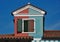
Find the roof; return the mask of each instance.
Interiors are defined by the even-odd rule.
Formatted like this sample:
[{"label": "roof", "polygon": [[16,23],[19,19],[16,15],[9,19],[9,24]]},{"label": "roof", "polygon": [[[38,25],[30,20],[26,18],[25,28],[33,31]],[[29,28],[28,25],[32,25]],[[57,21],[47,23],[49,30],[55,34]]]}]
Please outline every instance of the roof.
[{"label": "roof", "polygon": [[[44,34],[43,39],[50,39],[48,40],[52,39],[55,39],[60,40],[60,31],[54,30],[56,31],[52,30],[47,30],[43,32],[45,33]],[[13,38],[19,38],[17,39],[21,38],[22,40],[22,38],[27,39],[25,38],[30,39],[34,38],[30,36],[26,36],[22,37],[20,36],[16,36],[13,34],[9,34],[1,35],[0,33],[0,39],[3,38],[10,38],[8,39]]]},{"label": "roof", "polygon": [[9,39],[17,39],[15,38],[19,39],[23,39],[21,38],[28,39],[32,39],[32,37],[30,36],[16,36],[13,34],[8,34],[2,35],[4,34],[1,35],[0,33],[0,40],[1,38],[6,39],[4,38]]},{"label": "roof", "polygon": [[44,37],[42,38],[47,39],[60,39],[60,30],[47,30],[45,31],[44,32]]},{"label": "roof", "polygon": [[17,14],[22,11],[26,9],[32,8],[32,9],[37,11],[44,15],[46,12],[47,11],[40,9],[42,8],[37,8],[36,6],[29,4],[26,5],[12,12],[13,15]]}]

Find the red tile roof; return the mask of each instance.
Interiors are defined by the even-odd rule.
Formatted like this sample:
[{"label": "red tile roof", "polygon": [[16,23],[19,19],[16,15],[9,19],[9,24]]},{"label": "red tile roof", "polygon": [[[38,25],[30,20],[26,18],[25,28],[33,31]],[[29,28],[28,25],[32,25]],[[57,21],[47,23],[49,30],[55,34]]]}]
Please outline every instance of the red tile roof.
[{"label": "red tile roof", "polygon": [[6,38],[10,38],[8,39],[12,38],[16,38],[15,39],[17,38],[20,39],[24,38],[25,39],[32,39],[32,37],[30,36],[21,36],[23,37],[19,36],[15,36],[14,34],[6,34],[4,35],[0,35],[0,38],[4,38],[2,39]]},{"label": "red tile roof", "polygon": [[44,31],[44,37],[47,38],[51,38],[60,37],[60,31],[56,30],[48,30]]},{"label": "red tile roof", "polygon": [[[47,30],[43,32],[45,33],[44,34],[43,38],[56,38],[54,39],[59,38],[60,38],[60,31],[54,30],[56,31],[52,30]],[[32,40],[32,37],[30,36],[21,36],[23,37],[19,36],[15,36],[14,34],[6,34],[4,35],[0,35],[0,38],[19,38],[17,39],[22,38],[20,39],[25,38],[26,39],[27,37],[27,39],[31,38]]]}]

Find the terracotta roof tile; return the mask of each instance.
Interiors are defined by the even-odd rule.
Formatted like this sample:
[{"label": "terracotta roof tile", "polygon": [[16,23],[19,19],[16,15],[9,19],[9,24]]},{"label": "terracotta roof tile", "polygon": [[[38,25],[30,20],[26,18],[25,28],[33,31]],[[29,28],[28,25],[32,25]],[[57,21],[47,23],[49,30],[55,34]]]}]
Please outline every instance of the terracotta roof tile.
[{"label": "terracotta roof tile", "polygon": [[25,39],[32,39],[32,37],[30,36],[21,36],[23,37],[19,36],[15,36],[14,34],[6,34],[4,35],[0,35],[0,39],[3,38],[3,39],[6,38],[12,39],[15,38],[16,40],[16,38],[20,39],[24,38]]},{"label": "terracotta roof tile", "polygon": [[51,37],[49,38],[54,37],[60,37],[60,31],[54,30],[56,31],[52,30],[48,30],[50,31],[47,30],[45,31],[44,32],[44,37],[46,38],[47,37]]},{"label": "terracotta roof tile", "polygon": [[[59,38],[60,38],[60,31],[54,30],[56,31],[53,30],[49,31],[51,30],[46,30],[45,32],[44,30],[44,34],[43,38],[56,38],[54,39]],[[0,38],[16,38],[20,39],[18,38],[22,39],[22,38],[26,39],[30,39],[31,38],[32,39],[34,37],[28,36],[21,36],[23,37],[19,36],[15,36],[14,34],[6,34],[4,35],[0,35]]]}]

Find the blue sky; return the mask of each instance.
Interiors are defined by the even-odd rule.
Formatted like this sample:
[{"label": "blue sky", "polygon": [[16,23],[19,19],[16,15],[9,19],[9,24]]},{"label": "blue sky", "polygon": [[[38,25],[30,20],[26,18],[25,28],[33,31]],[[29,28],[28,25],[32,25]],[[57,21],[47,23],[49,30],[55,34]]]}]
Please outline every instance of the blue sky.
[{"label": "blue sky", "polygon": [[38,7],[43,9],[43,10],[47,11],[47,14],[45,16],[45,24],[44,29],[47,30],[60,30],[60,0],[0,0],[0,34],[5,34],[14,33],[14,27],[13,18],[14,18],[11,14],[11,12],[18,8],[23,6],[27,4],[29,2],[34,5]]}]

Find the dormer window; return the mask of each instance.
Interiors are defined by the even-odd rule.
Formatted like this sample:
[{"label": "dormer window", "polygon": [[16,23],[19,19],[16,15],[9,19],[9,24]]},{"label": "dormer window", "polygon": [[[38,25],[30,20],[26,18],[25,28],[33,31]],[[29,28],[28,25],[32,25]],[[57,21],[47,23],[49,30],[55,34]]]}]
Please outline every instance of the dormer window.
[{"label": "dormer window", "polygon": [[35,21],[34,23],[35,19],[29,18],[25,18],[23,19],[19,19],[18,22],[18,26],[17,24],[18,30],[17,28],[18,31],[16,32],[21,33],[31,33],[35,31],[34,29],[35,27],[35,23],[34,25]]}]

